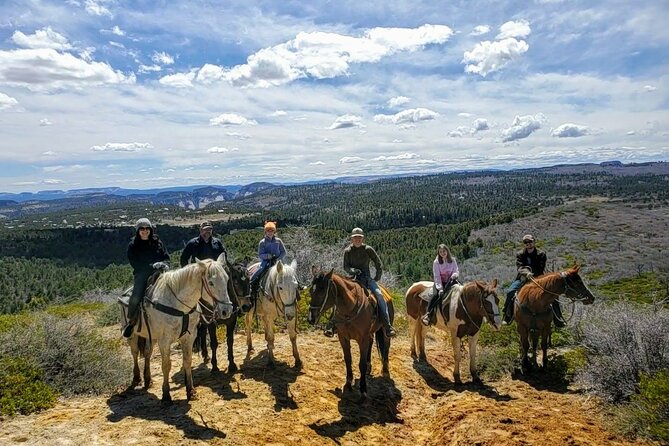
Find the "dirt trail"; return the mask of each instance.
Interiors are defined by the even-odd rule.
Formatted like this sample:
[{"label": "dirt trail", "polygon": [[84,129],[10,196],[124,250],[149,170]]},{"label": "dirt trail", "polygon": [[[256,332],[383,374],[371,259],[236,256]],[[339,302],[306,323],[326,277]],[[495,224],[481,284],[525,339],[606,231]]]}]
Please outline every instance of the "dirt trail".
[{"label": "dirt trail", "polygon": [[[452,381],[452,354],[441,333],[432,333],[427,340],[427,351],[431,364],[415,364],[408,355],[409,339],[401,334],[391,345],[391,380],[380,377],[378,355],[374,352],[373,375],[368,384],[370,401],[360,406],[357,390],[343,395],[344,367],[339,343],[313,332],[298,336],[298,344],[304,365],[302,371],[294,370],[288,334],[277,334],[275,354],[279,362],[275,369],[266,368],[263,335],[254,335],[255,354],[245,361],[246,345],[242,334],[237,334],[235,341],[236,359],[242,370],[232,375],[224,373],[213,375],[197,356],[194,361],[194,378],[199,399],[186,403],[179,351],[173,351],[172,396],[176,403],[164,409],[160,404],[160,360],[154,356],[153,369],[154,385],[148,392],[138,389],[107,397],[62,399],[55,408],[37,414],[4,419],[0,424],[0,444],[7,445],[193,445],[197,444],[272,445],[549,445],[632,445],[604,430],[596,406],[577,393],[543,390],[535,383],[509,379],[477,386],[470,384],[455,386]],[[227,366],[224,353],[218,350],[221,367]],[[468,371],[463,369],[463,380],[467,379]],[[358,354],[354,349],[354,364]]]}]

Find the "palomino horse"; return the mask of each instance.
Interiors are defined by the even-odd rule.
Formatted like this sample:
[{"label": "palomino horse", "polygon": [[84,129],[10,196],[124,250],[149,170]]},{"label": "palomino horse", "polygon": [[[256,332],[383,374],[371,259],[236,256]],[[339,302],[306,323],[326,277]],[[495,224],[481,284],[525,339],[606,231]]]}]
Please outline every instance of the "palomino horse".
[{"label": "palomino horse", "polygon": [[[297,299],[298,293],[297,264],[295,260],[289,265],[285,265],[279,260],[276,264],[270,267],[264,286],[260,291],[255,303],[255,313],[261,317],[263,323],[268,352],[268,366],[274,367],[274,320],[281,315],[285,317],[292,347],[292,351],[296,368],[300,368],[302,364],[297,347],[296,339],[297,335]],[[254,311],[246,313],[245,325],[247,340],[247,356],[254,351],[252,343],[251,333]],[[248,269],[253,272],[255,264]]]},{"label": "palomino horse", "polygon": [[[449,332],[453,349],[454,363],[453,377],[456,383],[460,383],[461,340],[464,336],[468,336],[470,363],[470,371],[473,381],[479,381],[476,365],[476,349],[479,332],[484,319],[496,330],[500,329],[502,322],[499,309],[499,300],[496,292],[497,278],[489,284],[482,281],[469,282],[463,285],[453,284],[447,300],[445,297],[437,311],[437,328]],[[434,282],[422,281],[413,284],[407,291],[405,295],[407,312],[410,324],[411,356],[415,359],[427,361],[425,351],[425,341],[426,327],[422,324],[421,319],[427,308],[427,303],[421,296],[426,296],[432,293]]]},{"label": "palomino horse", "polygon": [[217,360],[217,348],[219,344],[217,336],[217,325],[226,325],[226,335],[228,366],[228,373],[234,373],[239,369],[234,361],[233,347],[234,337],[234,333],[237,323],[237,317],[249,311],[251,307],[250,292],[250,282],[247,273],[246,265],[240,262],[232,263],[226,261],[226,271],[229,275],[228,288],[228,293],[231,299],[233,306],[233,312],[228,318],[224,319],[212,320],[211,316],[202,315],[200,323],[198,327],[198,333],[195,343],[195,349],[199,350],[205,363],[209,362],[209,358],[207,346],[207,332],[209,335],[211,350],[211,355],[212,373],[219,371]]},{"label": "palomino horse", "polygon": [[[222,254],[217,261],[209,259],[190,264],[176,270],[163,273],[158,279],[154,287],[151,300],[145,298],[139,320],[129,341],[134,361],[133,386],[139,383],[138,353],[140,344],[148,343],[148,347],[144,349],[145,357],[145,387],[151,385],[149,362],[153,344],[157,342],[161,352],[163,380],[162,391],[162,404],[171,404],[169,377],[171,367],[170,350],[171,344],[178,340],[181,346],[187,395],[188,400],[194,399],[196,394],[193,384],[191,367],[192,359],[192,349],[200,316],[200,306],[216,317],[228,318],[232,311],[232,304],[227,292],[228,277],[223,265],[224,258]],[[124,321],[127,317],[127,309],[122,305]],[[145,342],[139,342],[138,338],[144,338]]]},{"label": "palomino horse", "polygon": [[[547,365],[547,353],[548,339],[551,333],[551,326],[553,318],[553,313],[551,305],[553,301],[563,294],[574,301],[580,301],[586,304],[593,304],[595,297],[583,282],[578,273],[580,266],[576,266],[565,271],[546,274],[537,278],[532,278],[518,291],[514,304],[514,314],[521,343],[522,370],[526,371],[536,364],[536,352],[539,335],[541,336],[541,345],[543,354],[542,363],[544,370]],[[530,340],[532,345],[532,363],[527,357],[530,344]]]},{"label": "palomino horse", "polygon": [[[334,313],[333,320],[335,324],[337,335],[343,351],[346,369],[346,381],[343,388],[345,392],[352,389],[353,379],[351,349],[351,340],[357,341],[360,352],[360,358],[359,365],[361,402],[367,399],[367,384],[366,375],[371,373],[371,357],[373,336],[375,335],[378,349],[381,355],[383,367],[382,374],[388,378],[390,374],[388,365],[390,344],[390,339],[385,336],[381,317],[376,315],[376,310],[369,298],[370,294],[359,282],[334,274],[333,270],[326,274],[322,273],[318,268],[312,267],[313,278],[310,290],[311,300],[309,310],[308,322],[313,325],[317,322],[322,314],[330,308],[334,307]],[[391,324],[394,318],[394,310],[391,297],[385,289],[381,288],[387,303]]]}]

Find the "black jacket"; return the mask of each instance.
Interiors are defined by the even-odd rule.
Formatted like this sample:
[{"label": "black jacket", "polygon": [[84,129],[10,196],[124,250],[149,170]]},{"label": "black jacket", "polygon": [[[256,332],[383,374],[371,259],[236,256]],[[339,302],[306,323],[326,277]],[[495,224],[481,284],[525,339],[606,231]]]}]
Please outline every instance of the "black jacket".
[{"label": "black jacket", "polygon": [[[517,269],[524,267],[529,267],[532,271],[533,275],[538,277],[544,274],[547,260],[547,257],[545,252],[535,248],[532,253],[528,253],[525,249],[517,253],[516,262]],[[520,273],[515,279],[520,279]]]},{"label": "black jacket", "polygon": [[153,270],[152,263],[164,261],[169,262],[170,258],[168,253],[162,242],[157,238],[151,237],[148,241],[143,241],[138,238],[133,239],[129,244],[127,250],[127,256],[133,269],[133,274],[135,275],[141,272],[145,273],[149,273]]},{"label": "black jacket", "polygon": [[207,259],[217,260],[220,255],[227,252],[220,239],[215,237],[211,237],[208,243],[203,240],[202,237],[198,236],[189,241],[182,252],[180,259],[180,263],[182,267],[195,261],[195,258],[202,260]]}]

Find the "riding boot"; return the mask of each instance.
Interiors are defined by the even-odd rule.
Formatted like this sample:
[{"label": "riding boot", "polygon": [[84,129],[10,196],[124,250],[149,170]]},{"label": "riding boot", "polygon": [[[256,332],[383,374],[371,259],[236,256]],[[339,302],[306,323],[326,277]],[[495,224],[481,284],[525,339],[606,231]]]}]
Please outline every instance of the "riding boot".
[{"label": "riding boot", "polygon": [[433,296],[433,298],[429,301],[426,312],[421,319],[422,323],[426,326],[434,325],[436,322],[436,316],[435,309],[443,297],[443,291],[440,291],[437,295]]},{"label": "riding boot", "polygon": [[334,336],[336,329],[336,328],[333,316],[328,321],[326,325],[326,327],[323,333],[326,337],[330,337],[330,338]]},{"label": "riding boot", "polygon": [[134,326],[136,325],[138,317],[137,318],[138,309],[131,308],[129,305],[128,316],[128,320],[123,330],[123,337],[130,338],[132,334]]},{"label": "riding boot", "polygon": [[510,325],[512,323],[513,319],[513,302],[515,298],[515,293],[512,294],[514,295],[509,295],[508,293],[504,304],[504,322],[506,325]]},{"label": "riding boot", "polygon": [[397,333],[396,332],[393,327],[390,323],[389,318],[390,317],[386,314],[383,319],[384,332],[386,337],[391,338],[395,337]]},{"label": "riding boot", "polygon": [[553,301],[552,305],[553,315],[553,321],[557,329],[558,328],[562,328],[566,326],[566,322],[563,317],[561,309],[561,307],[558,301]]}]

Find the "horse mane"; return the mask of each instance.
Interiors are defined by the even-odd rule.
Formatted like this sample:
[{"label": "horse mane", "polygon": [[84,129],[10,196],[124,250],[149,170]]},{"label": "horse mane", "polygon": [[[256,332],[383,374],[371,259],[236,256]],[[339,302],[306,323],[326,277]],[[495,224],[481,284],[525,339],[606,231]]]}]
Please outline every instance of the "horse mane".
[{"label": "horse mane", "polygon": [[334,279],[337,278],[342,286],[349,291],[353,291],[360,287],[364,289],[362,285],[358,282],[353,279],[344,276],[336,273],[332,273],[332,280],[335,281]]},{"label": "horse mane", "polygon": [[[191,263],[181,268],[163,273],[160,277],[162,278],[158,283],[162,282],[166,285],[174,289],[179,288],[184,284],[192,280],[194,276],[200,273],[200,266],[196,263]],[[207,259],[203,261],[208,265],[215,261],[215,260]]]}]

